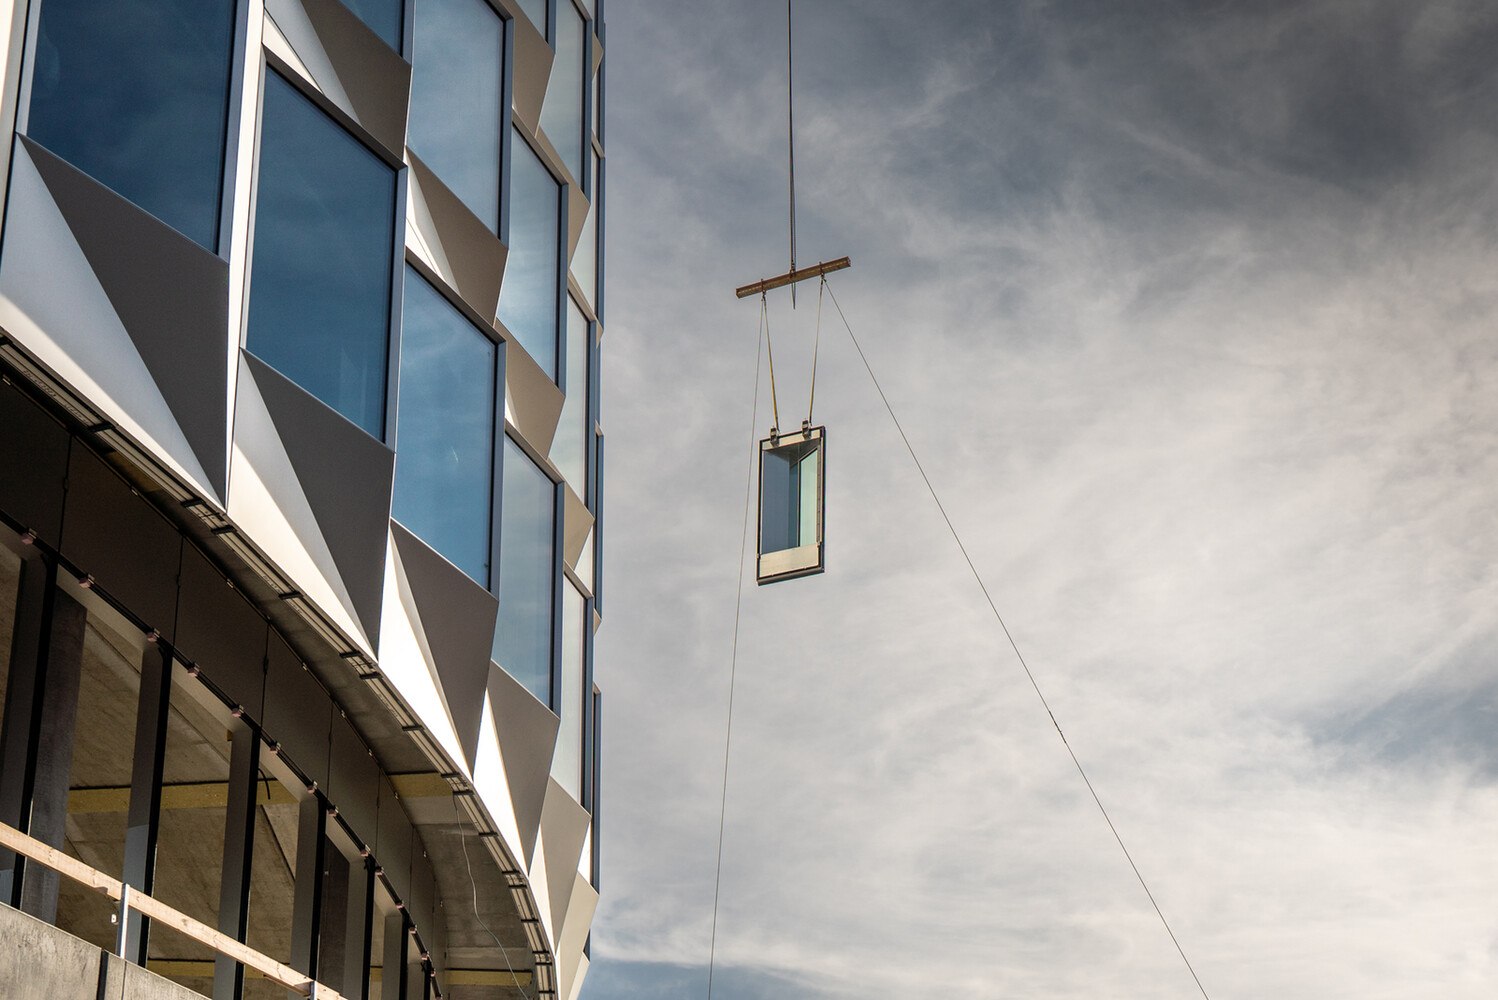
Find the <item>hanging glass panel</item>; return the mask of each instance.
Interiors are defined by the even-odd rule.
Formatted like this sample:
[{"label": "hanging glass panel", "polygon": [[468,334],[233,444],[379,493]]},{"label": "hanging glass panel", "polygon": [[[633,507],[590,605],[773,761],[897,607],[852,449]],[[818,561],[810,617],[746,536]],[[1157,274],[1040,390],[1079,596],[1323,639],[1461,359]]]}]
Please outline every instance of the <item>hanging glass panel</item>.
[{"label": "hanging glass panel", "polygon": [[761,584],[819,573],[824,570],[825,428],[817,427],[768,438],[760,442],[760,508],[757,582]]}]

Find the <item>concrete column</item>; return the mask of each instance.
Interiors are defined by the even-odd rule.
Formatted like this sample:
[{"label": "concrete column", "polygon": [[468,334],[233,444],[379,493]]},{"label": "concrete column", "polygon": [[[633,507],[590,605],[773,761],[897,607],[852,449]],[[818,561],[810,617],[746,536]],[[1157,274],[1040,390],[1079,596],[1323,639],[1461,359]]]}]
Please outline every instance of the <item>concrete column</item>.
[{"label": "concrete column", "polygon": [[300,804],[290,965],[312,978],[318,978],[318,941],[321,919],[326,847],[326,805],[318,794],[309,794]]},{"label": "concrete column", "polygon": [[[133,751],[131,790],[127,818],[123,881],[149,895],[154,889],[154,864],[159,835],[161,790],[165,756],[172,664],[171,654],[164,646],[147,646],[143,655]],[[149,921],[133,910],[129,916],[126,958],[143,966],[147,963]]]},{"label": "concrete column", "polygon": [[[246,940],[257,802],[260,739],[257,733],[242,721],[236,720],[233,729],[221,880],[218,929],[238,941]],[[220,954],[216,957],[213,1000],[241,1000],[243,989],[243,966]]]},{"label": "concrete column", "polygon": [[325,878],[323,892],[318,961],[320,981],[343,994],[348,994],[345,966],[350,944],[349,907],[351,892],[351,866],[342,852],[331,846],[325,850],[324,864]]},{"label": "concrete column", "polygon": [[408,935],[404,913],[397,912],[385,917],[384,925],[381,991],[380,1000],[406,1000],[406,954],[408,947]]}]

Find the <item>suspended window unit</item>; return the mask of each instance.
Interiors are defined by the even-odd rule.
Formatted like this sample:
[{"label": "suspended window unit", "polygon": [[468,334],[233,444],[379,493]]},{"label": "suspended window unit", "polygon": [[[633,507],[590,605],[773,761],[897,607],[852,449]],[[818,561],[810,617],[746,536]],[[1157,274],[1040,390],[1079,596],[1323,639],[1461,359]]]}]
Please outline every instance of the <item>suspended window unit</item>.
[{"label": "suspended window unit", "polygon": [[810,427],[784,435],[773,434],[760,442],[759,538],[757,566],[758,585],[822,573],[825,568],[824,528],[825,492],[825,427]]}]

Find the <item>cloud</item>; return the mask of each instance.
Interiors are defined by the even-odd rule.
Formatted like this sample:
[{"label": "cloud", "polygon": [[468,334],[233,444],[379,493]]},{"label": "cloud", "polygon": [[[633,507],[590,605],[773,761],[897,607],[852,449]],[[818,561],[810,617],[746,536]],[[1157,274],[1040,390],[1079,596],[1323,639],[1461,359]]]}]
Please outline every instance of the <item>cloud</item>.
[{"label": "cloud", "polygon": [[[957,3],[923,9],[872,1],[798,6],[798,169],[802,258],[854,256],[833,287],[906,430],[1074,747],[1212,996],[1485,997],[1498,977],[1494,695],[1498,538],[1490,514],[1498,467],[1495,218],[1493,72],[1483,54],[1498,20],[1484,5]],[[830,435],[827,575],[744,594],[716,956],[732,974],[818,996],[1191,996],[1192,983],[977,590],[830,306],[824,302],[816,402]],[[733,286],[785,266],[779,12],[660,3],[614,12],[610,24],[609,301],[603,418],[609,434],[607,591],[598,672],[606,697],[603,899],[588,1000],[630,995],[628,981],[690,982],[707,958],[736,573],[749,457],[756,307],[730,297]],[[804,415],[816,298],[806,285],[798,309],[770,302],[782,425]]]}]

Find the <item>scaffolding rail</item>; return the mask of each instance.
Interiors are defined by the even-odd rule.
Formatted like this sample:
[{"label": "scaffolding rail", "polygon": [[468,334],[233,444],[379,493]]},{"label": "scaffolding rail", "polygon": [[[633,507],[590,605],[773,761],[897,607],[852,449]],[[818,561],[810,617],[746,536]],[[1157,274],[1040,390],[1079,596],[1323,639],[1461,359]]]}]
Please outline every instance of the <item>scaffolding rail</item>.
[{"label": "scaffolding rail", "polygon": [[291,967],[264,954],[89,865],[6,824],[0,824],[0,847],[9,850],[106,896],[119,904],[115,955],[126,958],[128,914],[133,911],[189,937],[274,982],[310,1000],[346,1000],[339,993]]}]

